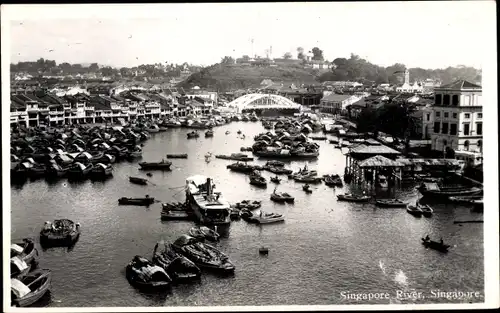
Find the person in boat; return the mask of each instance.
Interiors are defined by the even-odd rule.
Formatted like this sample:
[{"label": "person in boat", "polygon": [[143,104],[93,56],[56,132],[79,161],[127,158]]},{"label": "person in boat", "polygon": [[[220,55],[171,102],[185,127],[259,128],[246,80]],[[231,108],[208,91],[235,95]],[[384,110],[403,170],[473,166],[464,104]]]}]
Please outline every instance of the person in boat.
[{"label": "person in boat", "polygon": [[306,183],[304,186],[305,189],[309,189],[310,187],[310,185]]},{"label": "person in boat", "polygon": [[276,180],[279,180],[279,177],[277,175],[273,178]]},{"label": "person in boat", "polygon": [[440,244],[443,245],[444,243],[442,237],[440,240]]},{"label": "person in boat", "polygon": [[429,241],[430,239],[429,235],[428,236],[428,233],[424,239],[425,241]]}]

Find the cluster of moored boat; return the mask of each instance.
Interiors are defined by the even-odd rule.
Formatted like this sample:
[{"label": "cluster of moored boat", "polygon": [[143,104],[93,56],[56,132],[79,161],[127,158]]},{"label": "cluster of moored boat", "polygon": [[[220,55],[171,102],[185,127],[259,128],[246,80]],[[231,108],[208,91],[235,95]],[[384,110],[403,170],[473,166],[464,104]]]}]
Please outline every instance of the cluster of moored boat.
[{"label": "cluster of moored boat", "polygon": [[23,180],[27,178],[34,179],[43,177],[47,179],[55,179],[65,177],[72,179],[84,179],[88,178],[103,179],[112,176],[113,168],[112,163],[123,160],[132,160],[142,157],[141,143],[150,137],[145,124],[134,124],[124,128],[108,127],[65,126],[60,128],[46,127],[37,127],[13,133],[11,143],[11,180]]},{"label": "cluster of moored boat", "polygon": [[252,146],[252,153],[257,156],[261,157],[285,159],[316,159],[319,155],[319,145],[308,140],[307,136],[300,132],[291,134],[277,129],[275,134],[269,132],[260,134],[254,137],[255,142]]},{"label": "cluster of moored boat", "polygon": [[126,277],[131,284],[139,288],[148,289],[159,290],[171,287],[172,283],[180,283],[198,280],[201,276],[203,270],[213,270],[224,273],[234,273],[235,267],[228,256],[214,246],[206,242],[211,241],[215,242],[219,240],[220,236],[217,231],[204,226],[195,226],[190,229],[187,234],[183,234],[171,243],[163,241],[157,243],[153,250],[153,256],[151,260],[136,254],[126,267]]},{"label": "cluster of moored boat", "polygon": [[[26,307],[31,305],[38,301],[49,291],[52,279],[52,271],[48,269],[43,269],[39,268],[38,259],[39,253],[32,238],[25,238],[19,242],[12,242],[10,250],[11,303],[13,306]],[[50,222],[46,221],[40,233],[40,244],[43,248],[58,247],[72,247],[76,242],[80,235],[80,224],[67,219],[61,219]]]}]

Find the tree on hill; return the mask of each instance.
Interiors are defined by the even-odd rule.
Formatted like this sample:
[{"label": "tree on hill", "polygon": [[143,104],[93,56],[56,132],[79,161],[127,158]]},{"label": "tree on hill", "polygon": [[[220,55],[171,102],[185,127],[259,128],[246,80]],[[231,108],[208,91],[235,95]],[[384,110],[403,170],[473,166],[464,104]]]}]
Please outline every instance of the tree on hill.
[{"label": "tree on hill", "polygon": [[297,50],[297,58],[302,60],[305,59],[304,48],[302,47],[298,47]]},{"label": "tree on hill", "polygon": [[284,59],[291,59],[292,58],[292,54],[290,52],[286,52],[283,56]]},{"label": "tree on hill", "polygon": [[323,55],[323,51],[318,48],[319,47],[314,47],[312,50],[313,55],[312,59],[314,60],[323,61],[324,59]]},{"label": "tree on hill", "polygon": [[229,56],[225,56],[224,59],[223,57],[220,63],[223,64],[234,64],[234,60],[233,58]]},{"label": "tree on hill", "polygon": [[92,72],[97,72],[99,69],[99,67],[97,63],[92,63],[88,68],[89,71]]}]

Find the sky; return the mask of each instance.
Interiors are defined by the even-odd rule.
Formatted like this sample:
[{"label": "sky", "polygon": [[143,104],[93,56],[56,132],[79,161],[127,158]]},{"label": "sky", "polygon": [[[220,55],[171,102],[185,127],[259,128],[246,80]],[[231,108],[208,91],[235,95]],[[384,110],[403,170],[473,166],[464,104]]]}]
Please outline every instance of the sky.
[{"label": "sky", "polygon": [[265,49],[272,47],[272,57],[280,57],[286,52],[292,52],[295,58],[299,46],[309,50],[316,46],[323,50],[325,59],[332,61],[338,57],[347,57],[354,53],[377,65],[388,66],[398,62],[410,67],[437,68],[460,65],[482,68],[483,51],[495,26],[495,3],[491,1],[464,1],[442,2],[427,1],[423,2],[366,2],[298,3],[244,3],[117,5],[12,5],[2,8],[2,27],[11,38],[1,38],[10,42],[10,62],[31,61],[41,58],[70,63],[97,63],[117,67],[156,63],[188,63],[202,65],[210,65],[218,62],[225,56],[252,55],[252,37],[254,53],[265,57]]}]

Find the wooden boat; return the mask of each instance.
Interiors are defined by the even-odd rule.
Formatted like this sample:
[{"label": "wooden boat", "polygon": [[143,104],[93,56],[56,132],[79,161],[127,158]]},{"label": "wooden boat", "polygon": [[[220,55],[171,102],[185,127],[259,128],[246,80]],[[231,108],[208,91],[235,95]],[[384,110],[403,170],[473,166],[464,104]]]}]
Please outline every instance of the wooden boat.
[{"label": "wooden boat", "polygon": [[[114,155],[110,154],[103,154],[99,156],[94,156],[91,161],[93,163],[101,163],[108,164],[113,163],[116,161],[116,157]],[[142,155],[142,152],[141,153]]]},{"label": "wooden boat", "polygon": [[448,199],[451,196],[463,196],[476,195],[482,192],[482,188],[472,187],[446,187],[440,186],[436,183],[423,183],[416,189],[424,196],[440,198],[444,198]]},{"label": "wooden boat", "polygon": [[321,177],[308,176],[305,176],[299,175],[300,176],[295,176],[294,179],[296,182],[311,183],[319,183],[323,180],[322,179]]},{"label": "wooden boat", "polygon": [[148,126],[147,131],[150,133],[157,133],[161,130],[160,129],[157,125],[153,125],[149,127]]},{"label": "wooden boat", "polygon": [[69,178],[78,179],[83,179],[87,177],[90,173],[93,167],[92,163],[87,165],[87,166],[79,162],[75,162],[69,169],[67,173],[67,174]]},{"label": "wooden boat", "polygon": [[241,213],[241,218],[250,223],[261,224],[266,224],[282,222],[285,220],[283,215],[274,213],[268,213],[261,211],[260,214],[254,214],[245,208]]},{"label": "wooden boat", "polygon": [[243,201],[236,203],[236,208],[241,209],[247,209],[252,210],[257,209],[261,207],[261,201],[253,200],[255,201],[247,200],[243,200]]},{"label": "wooden boat", "polygon": [[166,157],[169,158],[177,158],[186,159],[188,158],[188,154],[166,154]]},{"label": "wooden boat", "polygon": [[253,161],[254,159],[253,157],[249,157],[249,156],[243,153],[233,153],[230,155],[216,155],[215,157],[219,159],[223,159],[230,160],[246,162],[249,161]]},{"label": "wooden boat", "polygon": [[90,174],[95,178],[105,178],[109,177],[113,175],[113,168],[111,165],[107,165],[100,163],[99,163],[95,166],[93,167]]},{"label": "wooden boat", "polygon": [[[163,268],[168,275],[176,282],[185,282],[195,280],[200,278],[201,274],[201,270],[191,261],[182,255],[174,251],[170,243],[161,242],[156,244],[154,249],[152,262],[155,264]],[[160,244],[164,246],[163,251],[157,251]]]},{"label": "wooden boat", "polygon": [[23,278],[19,279],[11,279],[11,297],[12,305],[19,307],[25,307],[29,306],[33,304],[42,298],[49,290],[51,283],[52,278],[50,270],[46,269],[41,269],[28,274],[28,275]]},{"label": "wooden boat", "polygon": [[285,163],[281,161],[274,160],[272,161],[267,161],[265,165],[265,166],[276,167],[285,167],[286,164]]},{"label": "wooden boat", "polygon": [[276,177],[272,177],[271,176],[270,181],[277,184],[280,184],[281,180],[278,176],[274,176]]},{"label": "wooden boat", "polygon": [[367,202],[371,200],[371,198],[370,196],[347,194],[341,194],[336,196],[339,201],[358,202]]},{"label": "wooden boat", "polygon": [[431,217],[433,213],[433,209],[428,205],[419,205],[420,210],[421,210],[424,217]]},{"label": "wooden boat", "polygon": [[32,267],[32,263],[26,263],[21,257],[17,256],[10,258],[10,278],[15,278],[20,279],[26,276],[30,271]]},{"label": "wooden boat", "polygon": [[126,276],[129,283],[140,288],[149,289],[162,289],[170,287],[172,280],[163,268],[159,266],[154,264],[148,260],[143,257],[136,255],[132,260],[126,267]]},{"label": "wooden boat", "polygon": [[167,160],[163,160],[159,162],[140,162],[138,163],[141,169],[146,170],[170,170],[170,168],[172,164],[173,163]]},{"label": "wooden boat", "polygon": [[408,204],[408,202],[405,202],[398,199],[376,199],[375,203],[376,203],[377,206],[386,207],[395,207],[397,208],[402,207],[406,207]]},{"label": "wooden boat", "polygon": [[442,240],[439,242],[430,240],[427,236],[427,238],[421,238],[422,242],[423,245],[427,248],[433,249],[438,251],[446,253],[450,247],[450,245],[447,245],[442,242]]},{"label": "wooden boat", "polygon": [[241,210],[237,208],[232,208],[230,214],[230,219],[233,220],[239,220],[241,216],[240,217]]},{"label": "wooden boat", "polygon": [[307,184],[302,187],[303,191],[305,191],[307,193],[312,193],[312,191],[310,187],[311,186]]},{"label": "wooden boat", "polygon": [[148,184],[148,180],[143,178],[138,177],[134,177],[130,176],[129,179],[130,182],[135,184],[142,185],[146,185]]},{"label": "wooden boat", "polygon": [[216,231],[209,228],[205,226],[195,226],[190,229],[188,233],[191,237],[202,240],[207,239],[211,241],[218,241],[220,237],[220,236]]},{"label": "wooden boat", "polygon": [[187,137],[188,139],[197,138],[199,137],[199,133],[197,131],[193,131],[189,133],[188,132]]},{"label": "wooden boat", "polygon": [[68,219],[59,219],[52,222],[49,221],[45,222],[44,226],[40,233],[40,244],[48,246],[72,246],[78,239],[80,235],[80,224],[72,221]]},{"label": "wooden boat", "polygon": [[259,166],[246,164],[238,162],[228,165],[226,167],[232,171],[243,173],[251,173],[255,171],[255,170],[259,170],[261,169]]},{"label": "wooden boat", "polygon": [[289,202],[294,202],[295,198],[293,197],[289,194],[285,192],[278,192],[277,193],[276,188],[271,195],[270,198],[273,201],[282,203]]},{"label": "wooden boat", "polygon": [[54,164],[54,163],[47,167],[46,172],[46,177],[49,178],[61,178],[67,175],[69,168],[63,168],[57,164]]},{"label": "wooden boat", "polygon": [[341,178],[338,174],[334,174],[332,175],[327,175],[324,177],[325,185],[330,186],[335,186],[342,187],[343,185],[343,183]]},{"label": "wooden boat", "polygon": [[11,257],[18,257],[28,264],[35,260],[35,256],[39,254],[35,246],[35,242],[30,238],[25,238],[20,242],[16,242],[11,244],[11,248],[10,249],[11,253]]},{"label": "wooden boat", "polygon": [[167,210],[162,210],[161,215],[161,220],[190,220],[192,219],[192,215],[185,211]]},{"label": "wooden boat", "polygon": [[131,198],[123,197],[118,200],[118,203],[121,205],[131,205],[144,206],[148,206],[154,203],[155,199],[146,195],[146,197],[142,198]]},{"label": "wooden boat", "polygon": [[411,205],[407,206],[407,212],[410,214],[415,216],[416,217],[421,217],[423,213],[419,206],[416,206]]},{"label": "wooden boat", "polygon": [[250,184],[253,185],[260,187],[265,187],[267,186],[267,182],[265,178],[259,175],[250,175],[249,180],[250,178]]},{"label": "wooden boat", "polygon": [[213,137],[214,135],[214,134],[213,130],[208,130],[205,132],[205,136],[206,138],[209,137]]},{"label": "wooden boat", "polygon": [[195,263],[198,267],[203,268],[222,271],[222,272],[231,273],[235,271],[235,267],[226,255],[219,250],[208,244],[199,242],[197,239],[187,235],[181,235],[172,245],[173,249]]},{"label": "wooden boat", "polygon": [[268,165],[264,166],[264,169],[272,173],[277,174],[283,174],[287,175],[292,173],[294,172],[290,169],[287,169],[283,167],[273,166],[266,166]]}]

